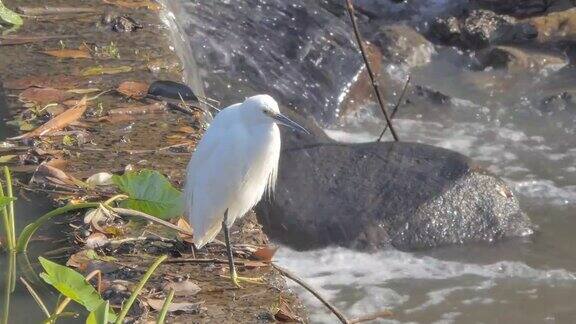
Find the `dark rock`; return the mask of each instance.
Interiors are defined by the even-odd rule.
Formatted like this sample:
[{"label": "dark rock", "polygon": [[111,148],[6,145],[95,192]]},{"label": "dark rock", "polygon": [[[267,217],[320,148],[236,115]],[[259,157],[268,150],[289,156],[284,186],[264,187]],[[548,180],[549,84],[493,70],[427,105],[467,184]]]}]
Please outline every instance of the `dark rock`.
[{"label": "dark rock", "polygon": [[456,17],[449,17],[445,18],[437,17],[431,22],[429,32],[430,37],[436,40],[442,44],[451,45],[456,45],[460,44],[461,31],[459,22]]},{"label": "dark rock", "polygon": [[124,15],[120,15],[114,11],[108,11],[103,14],[101,20],[102,26],[109,26],[113,31],[118,32],[133,32],[143,28],[143,26],[131,17]]},{"label": "dark rock", "polygon": [[148,93],[150,95],[167,98],[180,100],[181,99],[187,101],[198,101],[198,99],[190,87],[184,84],[172,81],[166,80],[156,81],[151,84],[149,88]]},{"label": "dark rock", "polygon": [[120,32],[133,32],[143,28],[143,26],[137,22],[132,18],[128,16],[119,16],[112,20],[111,24],[110,24],[113,31]]},{"label": "dark rock", "polygon": [[499,69],[501,68],[506,69],[529,70],[533,69],[538,70],[549,68],[554,70],[558,70],[568,64],[565,55],[548,51],[546,52],[537,50],[525,49],[507,46],[495,46],[490,48],[477,52],[476,56],[478,60],[479,66],[482,70],[488,67]]},{"label": "dark rock", "polygon": [[473,10],[461,17],[437,18],[431,22],[429,33],[430,37],[443,44],[447,45],[456,46],[468,49],[479,49],[484,48],[490,45],[499,44],[524,42],[537,37],[537,32],[535,28],[527,23],[519,22],[514,18],[510,16],[497,14],[491,11],[483,10]]},{"label": "dark rock", "polygon": [[548,9],[550,5],[550,1],[546,0],[472,0],[472,5],[474,5],[486,9],[494,11],[498,13],[509,14],[517,16],[524,16],[536,14],[544,12]]},{"label": "dark rock", "polygon": [[310,139],[302,141],[304,135],[283,130],[283,148],[275,198],[271,200],[263,199],[256,209],[259,220],[270,237],[298,249],[310,249],[336,245],[365,250],[370,250],[392,245],[397,248],[409,250],[469,242],[498,240],[507,237],[522,236],[532,232],[530,221],[520,209],[517,201],[504,181],[475,167],[468,158],[455,152],[423,144],[386,142],[382,143],[348,144],[335,143],[313,125],[307,122],[306,127],[316,134],[317,145]]},{"label": "dark rock", "polygon": [[430,62],[432,56],[435,52],[433,44],[411,27],[406,25],[393,25],[382,27],[378,30],[373,38],[373,43],[380,48],[385,60],[397,63],[406,64],[410,67],[422,66]]},{"label": "dark rock", "polygon": [[573,116],[567,120],[574,119],[573,113],[576,112],[576,93],[573,91],[563,91],[563,92],[553,95],[547,97],[542,100],[539,110],[544,114],[549,115],[554,115],[565,112],[569,112],[569,115]]}]

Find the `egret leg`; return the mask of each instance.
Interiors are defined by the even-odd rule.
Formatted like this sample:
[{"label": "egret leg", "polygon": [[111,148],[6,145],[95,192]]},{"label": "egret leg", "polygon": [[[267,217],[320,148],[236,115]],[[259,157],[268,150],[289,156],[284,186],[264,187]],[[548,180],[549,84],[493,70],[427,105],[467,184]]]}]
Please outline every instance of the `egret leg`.
[{"label": "egret leg", "polygon": [[250,283],[259,284],[263,284],[264,280],[261,278],[254,278],[242,277],[238,276],[236,271],[232,249],[230,241],[229,233],[229,229],[227,225],[228,210],[226,210],[224,214],[224,219],[222,223],[224,234],[229,266],[230,277],[234,285],[239,288],[243,288],[242,287],[239,282],[242,281]]}]

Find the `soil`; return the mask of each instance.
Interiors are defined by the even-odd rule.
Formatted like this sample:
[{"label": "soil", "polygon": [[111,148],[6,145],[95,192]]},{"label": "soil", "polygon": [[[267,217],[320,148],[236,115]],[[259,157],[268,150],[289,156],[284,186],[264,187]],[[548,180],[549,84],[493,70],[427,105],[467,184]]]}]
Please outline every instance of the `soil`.
[{"label": "soil", "polygon": [[[45,162],[78,179],[84,179],[98,172],[121,172],[126,168],[158,170],[167,176],[177,187],[181,187],[184,171],[194,146],[205,128],[205,114],[196,107],[187,114],[170,108],[161,113],[114,117],[107,114],[117,107],[150,105],[152,99],[131,99],[114,90],[124,81],[151,83],[156,80],[182,81],[181,61],[171,49],[169,32],[159,18],[160,6],[153,2],[129,0],[122,1],[74,0],[39,1],[35,0],[4,0],[8,8],[31,7],[77,7],[93,9],[90,13],[56,14],[25,17],[24,25],[10,35],[23,36],[56,36],[48,40],[15,45],[0,45],[0,80],[6,85],[23,78],[66,76],[71,83],[53,78],[41,85],[61,89],[100,89],[90,94],[68,94],[74,99],[99,96],[89,101],[83,117],[63,130],[41,138],[13,141],[17,148],[1,150],[0,155],[15,154],[10,167],[26,181],[41,162]],[[263,276],[266,280],[264,285],[246,284],[243,289],[235,289],[227,275],[227,265],[218,261],[226,259],[225,248],[218,244],[212,244],[193,255],[190,246],[178,240],[146,239],[96,249],[100,255],[112,255],[117,259],[103,277],[105,286],[112,287],[121,279],[121,285],[131,287],[159,254],[167,253],[171,256],[156,272],[140,298],[143,311],[131,317],[141,323],[153,320],[158,313],[146,307],[147,298],[165,299],[162,287],[169,281],[190,280],[200,286],[200,292],[191,296],[177,296],[173,302],[200,303],[198,312],[169,312],[168,322],[180,323],[249,323],[273,321],[280,305],[288,305],[297,317],[305,319],[305,311],[298,300],[285,287],[285,281],[270,265],[245,260],[249,254],[238,248],[239,275],[251,277]],[[25,89],[8,89],[4,86],[8,109],[7,120],[27,119],[33,129],[71,106],[61,102],[57,105],[32,105],[17,98]],[[250,215],[232,229],[232,242],[262,246],[269,243],[254,215]],[[26,190],[45,190],[53,199],[55,205],[73,198],[91,199],[95,194],[65,188],[32,186]],[[44,51],[61,49],[88,52],[92,58],[60,58],[47,55]],[[120,68],[131,71],[115,74],[86,76],[87,68]],[[115,31],[110,21],[118,21],[117,16],[121,16],[125,27],[142,26],[131,32]],[[82,249],[77,235],[71,231],[68,236],[73,244],[69,254]],[[17,135],[26,132],[26,125],[21,123],[10,128],[10,133]],[[194,259],[216,259],[212,262],[183,261]],[[130,5],[149,3],[148,7],[134,8]],[[81,225],[81,214],[71,220]],[[107,291],[109,299],[114,297],[114,291]],[[119,304],[126,296],[122,297],[112,304]],[[142,235],[133,231],[130,235]],[[124,7],[112,3],[129,5]]]}]

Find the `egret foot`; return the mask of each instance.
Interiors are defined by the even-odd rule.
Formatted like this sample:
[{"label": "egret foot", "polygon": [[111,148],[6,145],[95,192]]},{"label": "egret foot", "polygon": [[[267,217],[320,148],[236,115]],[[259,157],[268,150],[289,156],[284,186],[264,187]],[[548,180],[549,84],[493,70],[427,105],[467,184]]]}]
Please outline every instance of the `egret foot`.
[{"label": "egret foot", "polygon": [[234,285],[238,288],[243,289],[244,287],[239,283],[243,282],[251,284],[264,285],[266,282],[264,278],[265,277],[248,277],[238,276],[235,272],[228,278],[230,278]]}]

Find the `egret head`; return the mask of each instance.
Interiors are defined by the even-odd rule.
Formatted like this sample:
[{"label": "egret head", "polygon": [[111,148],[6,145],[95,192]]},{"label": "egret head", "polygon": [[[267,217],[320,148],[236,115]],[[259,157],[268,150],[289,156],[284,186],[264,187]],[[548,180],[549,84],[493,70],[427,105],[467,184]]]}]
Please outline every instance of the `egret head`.
[{"label": "egret head", "polygon": [[276,101],[270,95],[257,95],[248,98],[244,101],[243,106],[256,121],[261,122],[271,122],[289,127],[294,130],[301,131],[310,134],[304,127],[280,113],[279,107]]}]

